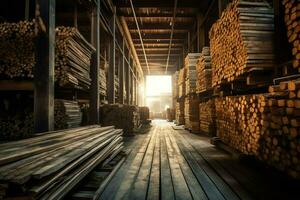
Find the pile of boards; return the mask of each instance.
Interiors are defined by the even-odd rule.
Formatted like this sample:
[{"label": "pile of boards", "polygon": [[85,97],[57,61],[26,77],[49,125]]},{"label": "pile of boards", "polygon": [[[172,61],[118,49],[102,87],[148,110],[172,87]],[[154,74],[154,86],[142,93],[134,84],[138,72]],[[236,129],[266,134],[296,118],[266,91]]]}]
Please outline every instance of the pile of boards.
[{"label": "pile of boards", "polygon": [[199,93],[209,90],[212,88],[212,77],[211,60],[210,51],[209,47],[203,47],[202,52],[197,62],[196,68],[197,76],[196,92]]},{"label": "pile of boards", "polygon": [[100,77],[100,83],[99,81],[100,87],[100,95],[105,96],[107,96],[107,83],[106,74],[105,70],[100,68],[99,79]]},{"label": "pile of boards", "polygon": [[177,103],[176,101],[175,116],[175,121],[177,125],[184,125],[185,123],[184,111],[185,112],[184,106],[185,102],[183,101],[178,101]]},{"label": "pile of boards", "polygon": [[114,104],[104,104],[100,106],[100,121],[101,125],[106,126],[114,126],[117,128],[123,129],[125,135],[127,136],[134,135],[134,133],[140,126],[140,121],[139,110],[137,106],[130,105]]},{"label": "pile of boards", "polygon": [[166,118],[168,122],[173,122],[174,119],[175,121],[175,110],[171,108],[167,108],[166,113]]},{"label": "pile of boards", "polygon": [[[96,48],[89,44],[76,28],[72,27],[56,27],[55,48],[55,81],[60,86],[88,89],[91,83],[90,74],[91,57]],[[36,63],[35,56],[36,49],[35,48],[35,39],[37,35],[35,32],[35,21],[21,21],[17,23],[0,23],[0,75],[2,79],[12,78],[16,79],[32,79],[34,75],[34,67]]]},{"label": "pile of boards", "polygon": [[283,0],[282,2],[285,8],[285,23],[287,27],[287,34],[288,40],[293,46],[292,53],[294,57],[293,63],[293,67],[299,71],[300,73],[300,26],[299,22],[300,18],[300,1],[290,0]]},{"label": "pile of boards", "polygon": [[185,128],[189,130],[193,133],[199,133],[199,101],[197,97],[198,96],[191,95],[185,98],[184,113],[185,124]]},{"label": "pile of boards", "polygon": [[55,117],[55,129],[58,130],[70,128],[78,127],[81,125],[82,119],[82,115],[80,107],[78,103],[79,102],[74,101],[58,99],[55,99],[54,115]]},{"label": "pile of boards", "polygon": [[185,80],[186,74],[186,70],[187,69],[183,68],[179,70],[178,81],[178,96],[181,97],[185,96],[186,92]]},{"label": "pile of boards", "polygon": [[148,124],[150,121],[150,112],[149,107],[143,106],[145,107],[141,107],[137,108],[139,109],[140,122],[143,124]]},{"label": "pile of boards", "polygon": [[119,78],[116,74],[114,77],[114,83],[115,87],[114,85],[115,98],[118,99],[119,95]]},{"label": "pile of boards", "polygon": [[62,131],[43,133],[32,138],[13,142],[5,143],[0,145],[0,199],[46,199],[48,200],[53,199],[57,200],[62,199],[74,188],[79,184],[81,180],[85,177],[96,167],[117,155],[118,151],[123,148],[122,130],[118,130],[111,127],[90,126]]},{"label": "pile of boards", "polygon": [[172,89],[172,95],[174,100],[176,100],[178,98],[179,94],[178,80],[179,76],[179,72],[177,71],[173,74],[172,79],[173,86]]},{"label": "pile of boards", "polygon": [[215,121],[215,104],[214,99],[209,99],[209,100],[202,102],[199,103],[199,119],[200,133],[203,133],[207,135],[214,136],[215,136],[216,132]]},{"label": "pile of boards", "polygon": [[243,75],[253,70],[273,70],[274,66],[274,44],[273,40],[274,32],[274,12],[273,10],[267,1],[233,0],[222,14],[220,18],[212,27],[209,34],[212,62],[212,85],[215,86],[238,79]]},{"label": "pile of boards", "polygon": [[185,91],[185,95],[188,95],[196,92],[196,84],[197,80],[196,65],[198,60],[200,56],[200,53],[190,53],[186,56],[185,61],[185,66],[186,72],[185,79],[185,87],[186,87]]}]

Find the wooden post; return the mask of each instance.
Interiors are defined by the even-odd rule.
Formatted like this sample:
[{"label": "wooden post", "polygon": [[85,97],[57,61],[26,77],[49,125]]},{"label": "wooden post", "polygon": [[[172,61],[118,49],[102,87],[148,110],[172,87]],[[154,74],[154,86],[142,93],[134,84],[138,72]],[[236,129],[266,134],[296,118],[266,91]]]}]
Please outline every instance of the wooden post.
[{"label": "wooden post", "polygon": [[126,104],[130,104],[130,65],[131,61],[130,56],[130,51],[129,49],[128,56],[128,60],[130,62],[126,64],[126,81],[125,85],[126,89]]},{"label": "wooden post", "polygon": [[92,45],[96,48],[96,52],[93,53],[91,63],[91,67],[90,74],[91,78],[90,97],[90,124],[97,124],[99,123],[99,119],[100,97],[100,85],[99,87],[100,81],[99,79],[100,75],[100,68],[99,70],[100,64],[100,0],[98,0],[96,8],[94,8],[92,12],[91,27],[91,41]]},{"label": "wooden post", "polygon": [[[77,1],[75,1],[74,4],[74,17],[73,15],[74,19],[74,27],[77,28],[78,26],[78,8]],[[100,2],[99,0],[97,3],[97,5],[99,1]],[[94,13],[91,14],[94,15]],[[99,11],[100,14],[100,9]],[[100,8],[100,6],[98,7]]]},{"label": "wooden post", "polygon": [[38,12],[36,13],[43,21],[46,28],[46,32],[41,33],[37,41],[36,50],[36,65],[34,69],[34,102],[34,130],[36,133],[50,131],[54,130],[54,77],[55,55],[55,0],[36,0],[36,8]]},{"label": "wooden post", "polygon": [[110,42],[110,54],[109,59],[108,78],[108,85],[107,89],[108,95],[108,103],[113,104],[115,103],[115,81],[114,77],[115,75],[115,59],[116,40],[116,36],[115,32],[116,26],[116,11],[114,7],[114,13],[112,17],[111,24],[111,28],[113,33],[113,37],[111,41]]},{"label": "wooden post", "polygon": [[122,45],[122,49],[123,53],[121,59],[119,71],[119,102],[120,104],[124,104],[124,84],[125,86],[124,82],[125,82],[124,76],[125,60],[125,42],[123,38]]}]

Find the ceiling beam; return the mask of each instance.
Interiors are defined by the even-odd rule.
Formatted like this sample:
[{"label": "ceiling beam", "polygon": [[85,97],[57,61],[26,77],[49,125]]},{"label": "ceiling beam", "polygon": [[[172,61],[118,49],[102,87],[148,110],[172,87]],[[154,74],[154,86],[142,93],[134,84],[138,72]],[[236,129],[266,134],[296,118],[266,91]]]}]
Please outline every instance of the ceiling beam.
[{"label": "ceiling beam", "polygon": [[[157,33],[153,33],[151,34],[143,34],[143,42],[145,38],[146,39],[158,39],[156,40],[163,39],[167,39],[169,40],[170,38],[170,34],[162,33],[163,34]],[[182,40],[186,39],[187,34],[185,33],[174,33],[174,39],[182,39]],[[131,33],[132,38],[134,39],[138,39],[139,37],[138,33]]]},{"label": "ceiling beam", "polygon": [[[165,38],[164,39],[162,38],[160,39],[143,39],[144,44],[169,44],[169,39]],[[177,39],[173,39],[173,44],[179,44],[183,45],[185,41],[185,38],[179,38]],[[135,44],[139,43],[139,40],[137,39],[133,39],[133,41]]]}]

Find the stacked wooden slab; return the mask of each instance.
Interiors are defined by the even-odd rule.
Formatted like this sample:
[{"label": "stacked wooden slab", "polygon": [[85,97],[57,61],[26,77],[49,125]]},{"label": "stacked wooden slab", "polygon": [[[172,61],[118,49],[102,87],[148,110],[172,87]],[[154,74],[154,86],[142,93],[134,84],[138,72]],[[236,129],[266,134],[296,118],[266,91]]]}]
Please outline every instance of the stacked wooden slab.
[{"label": "stacked wooden slab", "polygon": [[105,70],[100,68],[100,72],[99,76],[100,80],[99,85],[100,83],[100,94],[106,97],[107,95],[107,83],[106,74]]},{"label": "stacked wooden slab", "polygon": [[[274,15],[273,10],[267,1],[261,0],[257,1],[243,0],[233,0],[222,14],[221,18],[213,25],[209,33],[212,62],[212,80],[213,86],[243,78],[246,79],[241,75],[246,75],[252,71],[273,70],[274,66],[274,45],[273,41],[274,31]],[[271,75],[265,78],[271,78]]]},{"label": "stacked wooden slab", "polygon": [[105,104],[100,106],[100,121],[101,125],[106,126],[114,126],[117,128],[123,129],[125,135],[134,135],[134,133],[140,126],[140,119],[138,107],[136,106],[117,104]]},{"label": "stacked wooden slab", "polygon": [[180,69],[178,77],[178,89],[179,87],[178,96],[180,97],[184,97],[184,96],[186,93],[185,79],[186,75],[186,70],[187,69],[184,68]]},{"label": "stacked wooden slab", "polygon": [[199,53],[190,53],[186,56],[185,61],[185,67],[186,71],[185,82],[186,89],[185,90],[185,95],[188,95],[196,92],[196,84],[197,80],[196,65],[198,60],[201,54]]},{"label": "stacked wooden slab", "polygon": [[175,119],[175,109],[169,108],[167,108],[166,113],[166,118],[168,122],[173,122]]},{"label": "stacked wooden slab", "polygon": [[216,132],[215,121],[215,106],[214,99],[209,99],[209,100],[199,103],[199,116],[200,128],[200,132],[206,134],[206,135],[215,136]]},{"label": "stacked wooden slab", "polygon": [[297,69],[300,73],[300,22],[299,24],[300,16],[300,1],[290,0],[283,0],[282,2],[285,8],[285,20],[284,18],[287,28],[288,33],[287,31],[288,40],[293,46],[292,53],[294,57],[293,63],[293,67]]},{"label": "stacked wooden slab", "polygon": [[212,87],[212,75],[211,62],[210,51],[209,47],[204,47],[200,56],[197,62],[196,68],[197,74],[197,80],[196,89],[197,93],[200,93],[211,89]]},{"label": "stacked wooden slab", "polygon": [[191,95],[185,98],[185,100],[184,110],[185,110],[184,114],[185,122],[185,128],[189,130],[193,133],[199,133],[199,101],[197,96]]},{"label": "stacked wooden slab", "polygon": [[43,133],[33,138],[7,143],[0,144],[0,199],[53,199],[57,200],[62,199],[74,188],[79,184],[81,180],[89,174],[94,168],[108,159],[123,146],[122,137],[122,130],[117,130],[111,127],[88,126],[90,127],[84,127],[62,131]]},{"label": "stacked wooden slab", "polygon": [[176,102],[175,116],[176,124],[179,125],[184,125],[185,123],[184,113],[185,111],[184,106],[185,102],[183,101],[180,101]]},{"label": "stacked wooden slab", "polygon": [[172,91],[173,99],[177,99],[179,95],[179,89],[178,84],[179,72],[177,71],[173,74],[172,79],[172,85],[173,83],[172,87]]},{"label": "stacked wooden slab", "polygon": [[150,122],[149,120],[150,118],[150,112],[149,107],[143,106],[145,107],[139,107],[139,111],[140,119],[141,123],[146,124]]}]

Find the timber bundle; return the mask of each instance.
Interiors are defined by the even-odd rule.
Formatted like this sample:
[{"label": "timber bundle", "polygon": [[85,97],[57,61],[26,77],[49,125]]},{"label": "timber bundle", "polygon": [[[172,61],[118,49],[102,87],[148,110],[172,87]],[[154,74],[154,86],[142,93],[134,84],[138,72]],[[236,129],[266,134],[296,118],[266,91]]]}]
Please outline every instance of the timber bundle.
[{"label": "timber bundle", "polygon": [[79,32],[76,28],[70,27],[57,27],[56,30],[56,43],[55,66],[55,76],[57,81],[60,86],[64,86],[69,85],[74,87],[78,87],[88,89],[91,83],[90,74],[90,70],[91,58],[92,54],[95,50],[95,48],[89,44]]},{"label": "timber bundle", "polygon": [[256,69],[273,70],[274,64],[273,42],[274,28],[274,17],[273,10],[266,1],[235,0],[228,5],[227,9],[223,12],[221,17],[212,27],[209,34],[212,60],[212,83],[214,87],[225,82],[230,82],[251,71]]},{"label": "timber bundle", "polygon": [[54,113],[55,119],[55,129],[58,130],[70,128],[78,127],[81,125],[82,119],[82,115],[81,110],[78,104],[78,103],[79,102],[66,100],[56,99],[55,102],[55,106],[54,110],[55,114]]},{"label": "timber bundle", "polygon": [[189,130],[193,133],[199,133],[199,101],[197,97],[191,95],[191,96],[185,98],[184,113],[185,124],[185,128]]},{"label": "timber bundle", "polygon": [[200,93],[211,89],[212,87],[212,77],[211,60],[210,51],[209,47],[204,47],[202,51],[202,53],[197,62],[196,68],[197,76],[197,80],[196,89],[197,93]]},{"label": "timber bundle", "polygon": [[184,106],[185,102],[183,101],[178,101],[180,102],[176,102],[175,115],[176,124],[179,125],[183,125],[185,124],[185,120],[184,115],[185,110]]},{"label": "timber bundle", "polygon": [[9,78],[21,77],[26,78],[33,78],[33,68],[35,64],[35,56],[33,52],[35,48],[34,39],[36,38],[35,29],[35,21],[21,21],[17,23],[0,23],[0,74],[4,78],[8,77]]},{"label": "timber bundle", "polygon": [[293,46],[292,53],[294,55],[293,66],[294,68],[298,69],[298,70],[300,74],[300,22],[299,24],[300,16],[300,2],[296,0],[283,0],[283,4],[285,8],[285,21],[287,28],[287,33],[289,44],[290,42]]},{"label": "timber bundle", "polygon": [[186,71],[185,82],[186,89],[185,90],[185,95],[186,95],[197,92],[196,91],[196,84],[197,80],[196,67],[197,61],[200,55],[200,53],[190,53],[186,56],[185,61],[185,67]]},{"label": "timber bundle", "polygon": [[186,92],[185,89],[186,91],[185,80],[186,74],[186,70],[187,69],[184,68],[180,69],[178,77],[178,85],[179,89],[178,93],[179,97],[183,97],[184,96]]},{"label": "timber bundle", "polygon": [[167,108],[166,113],[166,118],[168,122],[173,122],[174,119],[175,121],[175,110],[171,108]]},{"label": "timber bundle", "polygon": [[0,146],[0,199],[55,199],[57,200],[62,199],[85,177],[96,167],[101,165],[119,153],[123,147],[122,130],[117,130],[112,127],[89,126],[69,130],[46,133],[41,134],[33,138],[2,144]]},{"label": "timber bundle", "polygon": [[150,122],[149,120],[150,118],[150,112],[149,107],[143,106],[145,107],[139,107],[139,111],[140,119],[141,123],[146,124]]},{"label": "timber bundle", "polygon": [[173,75],[172,78],[173,87],[172,88],[172,94],[174,99],[177,99],[179,95],[178,79],[179,74],[177,70]]},{"label": "timber bundle", "polygon": [[104,96],[107,96],[107,83],[106,74],[105,70],[100,68],[100,71],[99,76],[100,80],[99,84],[100,86],[99,85],[100,89],[100,94]]},{"label": "timber bundle", "polygon": [[105,104],[100,106],[100,121],[101,125],[106,126],[114,126],[117,128],[123,129],[125,135],[133,135],[136,130],[140,127],[140,119],[138,107],[129,105],[115,104]]},{"label": "timber bundle", "polygon": [[205,102],[201,102],[199,105],[199,116],[200,128],[200,132],[206,134],[210,134],[211,136],[215,136],[216,129],[215,124],[215,104],[213,99],[211,99]]}]

